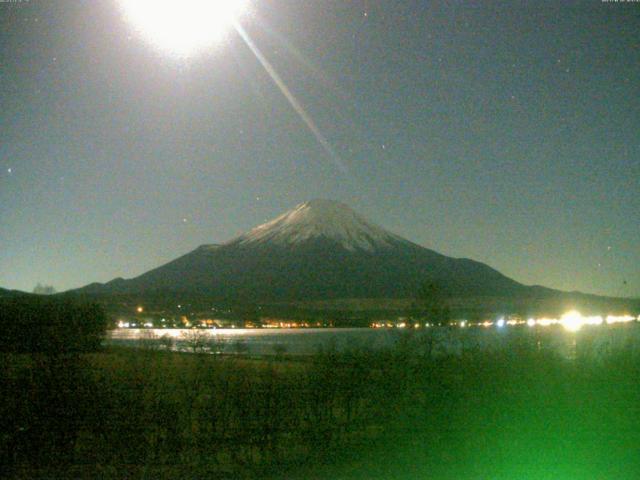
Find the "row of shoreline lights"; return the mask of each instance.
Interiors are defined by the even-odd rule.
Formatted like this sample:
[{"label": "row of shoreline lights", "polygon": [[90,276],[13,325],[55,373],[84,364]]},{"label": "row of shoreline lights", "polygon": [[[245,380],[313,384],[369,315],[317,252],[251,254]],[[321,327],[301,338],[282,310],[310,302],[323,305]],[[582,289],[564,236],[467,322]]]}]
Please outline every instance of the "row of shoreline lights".
[{"label": "row of shoreline lights", "polygon": [[[495,321],[486,321],[475,324],[471,324],[465,320],[459,321],[457,325],[463,328],[470,326],[476,326],[489,327],[494,326],[501,328],[506,326],[527,325],[531,327],[539,326],[544,327],[555,325],[560,325],[568,331],[576,332],[586,325],[595,325],[625,323],[636,321],[640,321],[640,315],[636,317],[628,315],[586,316],[575,310],[572,310],[562,315],[559,319],[555,318],[529,318],[527,321],[511,319],[506,321],[503,317]],[[389,327],[394,326],[401,328],[409,326],[404,322],[394,325],[387,322],[372,323],[373,328]],[[118,327],[123,328],[128,328],[131,326],[130,322],[121,321],[118,322]],[[148,328],[153,327],[152,323],[148,321],[146,322],[141,322],[141,326]],[[145,310],[139,305],[135,311],[140,314]],[[420,324],[415,324],[414,327],[418,328]],[[431,326],[428,322],[425,326]]]},{"label": "row of shoreline lights", "polygon": [[[640,321],[640,316],[636,317],[629,315],[608,315],[605,317],[597,315],[595,316],[584,316],[575,309],[564,314],[559,318],[530,318],[526,321],[522,320],[507,320],[500,318],[495,322],[495,326],[500,328],[506,326],[521,325],[525,324],[531,327],[539,326],[544,327],[555,325],[560,325],[566,330],[572,332],[576,332],[586,325],[600,325],[605,324],[610,325],[620,323],[626,323],[634,321]],[[486,321],[478,325],[487,327],[494,325],[494,322]],[[463,321],[460,326],[465,326]]]},{"label": "row of shoreline lights", "polygon": [[[464,328],[471,326],[486,327],[490,327],[494,326],[501,328],[507,326],[526,325],[530,327],[546,327],[556,325],[560,325],[566,330],[572,332],[576,332],[586,325],[600,325],[605,324],[609,325],[636,321],[640,321],[640,315],[636,317],[629,315],[586,316],[584,316],[579,311],[572,310],[564,314],[559,318],[530,318],[527,320],[519,320],[513,319],[507,320],[503,317],[494,322],[489,320],[478,323],[470,323],[466,320],[457,321],[457,326]],[[373,328],[396,327],[400,328],[411,327],[412,325],[405,322],[394,324],[390,322],[378,322],[371,325]],[[412,327],[419,328],[421,324],[416,324]],[[434,326],[428,323],[424,326],[429,327]]]}]

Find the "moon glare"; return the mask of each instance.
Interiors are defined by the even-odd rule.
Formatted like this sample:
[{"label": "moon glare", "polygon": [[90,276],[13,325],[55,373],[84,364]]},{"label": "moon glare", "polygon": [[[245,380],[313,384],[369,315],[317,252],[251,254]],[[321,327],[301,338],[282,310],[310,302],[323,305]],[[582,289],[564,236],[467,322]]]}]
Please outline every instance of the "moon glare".
[{"label": "moon glare", "polygon": [[189,56],[204,48],[210,46],[220,40],[246,8],[246,0],[119,0],[126,17],[141,34],[158,47],[175,55],[184,57]]}]

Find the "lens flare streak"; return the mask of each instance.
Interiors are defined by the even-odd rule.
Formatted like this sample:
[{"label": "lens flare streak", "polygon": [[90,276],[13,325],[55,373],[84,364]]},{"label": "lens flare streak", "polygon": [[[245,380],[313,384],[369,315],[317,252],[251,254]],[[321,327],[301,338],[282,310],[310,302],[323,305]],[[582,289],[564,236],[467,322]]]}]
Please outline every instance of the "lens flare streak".
[{"label": "lens flare streak", "polygon": [[284,96],[312,133],[318,142],[341,172],[346,173],[347,169],[342,161],[331,145],[319,129],[313,120],[290,90],[272,65],[262,53],[239,23],[235,22],[234,27],[238,33],[261,64]]}]

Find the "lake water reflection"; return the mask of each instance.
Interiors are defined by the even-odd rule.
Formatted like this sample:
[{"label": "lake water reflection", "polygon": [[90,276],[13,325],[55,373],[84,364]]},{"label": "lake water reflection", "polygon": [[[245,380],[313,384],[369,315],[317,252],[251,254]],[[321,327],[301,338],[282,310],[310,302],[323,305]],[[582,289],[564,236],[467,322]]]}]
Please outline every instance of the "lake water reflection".
[{"label": "lake water reflection", "polygon": [[[272,355],[280,353],[291,355],[312,355],[323,349],[334,349],[339,352],[354,349],[382,350],[393,347],[408,340],[419,352],[429,350],[433,355],[450,354],[458,355],[469,350],[483,350],[487,351],[516,348],[542,349],[553,351],[568,358],[575,358],[576,353],[596,357],[623,350],[640,355],[640,324],[634,322],[626,325],[606,325],[585,327],[578,332],[569,332],[559,326],[549,327],[477,327],[459,328],[439,327],[414,330],[410,329],[327,328],[311,329],[225,329],[203,330],[163,329],[140,329],[120,328],[110,331],[106,343],[134,347],[146,345],[164,348],[163,344],[171,344],[171,349],[179,351],[193,351],[196,343],[199,350],[214,353],[246,353],[254,355]],[[171,338],[171,342],[162,342],[163,337]]]}]

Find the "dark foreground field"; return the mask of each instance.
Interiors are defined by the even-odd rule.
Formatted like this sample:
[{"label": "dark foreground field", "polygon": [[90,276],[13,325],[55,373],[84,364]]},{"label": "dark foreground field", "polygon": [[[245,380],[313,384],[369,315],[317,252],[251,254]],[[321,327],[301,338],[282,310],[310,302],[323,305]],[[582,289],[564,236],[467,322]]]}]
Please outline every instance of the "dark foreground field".
[{"label": "dark foreground field", "polygon": [[581,357],[579,347],[574,361],[537,349],[534,344],[515,340],[507,352],[469,352],[460,357],[430,358],[428,345],[409,335],[392,351],[372,353],[363,348],[339,355],[329,351],[301,361],[280,356],[269,360],[144,350],[109,349],[99,353],[56,355],[34,354],[3,354],[0,377],[0,473],[11,478],[191,478],[510,479],[640,479],[640,358],[631,347],[597,359]]}]

